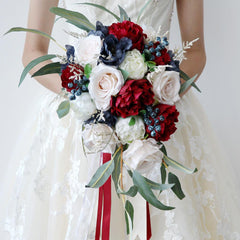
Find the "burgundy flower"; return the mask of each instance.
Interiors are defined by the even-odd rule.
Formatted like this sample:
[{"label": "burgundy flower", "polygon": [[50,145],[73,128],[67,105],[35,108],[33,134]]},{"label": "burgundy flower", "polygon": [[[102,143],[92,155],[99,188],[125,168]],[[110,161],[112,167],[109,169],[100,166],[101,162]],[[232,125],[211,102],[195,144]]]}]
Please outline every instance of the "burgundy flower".
[{"label": "burgundy flower", "polygon": [[137,49],[142,52],[144,48],[144,39],[145,37],[146,39],[147,35],[143,33],[143,29],[138,25],[130,21],[124,21],[120,23],[113,23],[108,29],[110,34],[114,35],[116,38],[120,40],[121,38],[126,37],[132,40],[132,44],[133,44],[131,49]]},{"label": "burgundy flower", "polygon": [[75,76],[80,74],[81,77],[83,74],[84,68],[82,66],[73,64],[69,64],[66,68],[62,70],[61,78],[62,82],[62,87],[66,89],[69,92],[71,92],[72,89],[76,89],[78,84],[74,83],[74,79],[76,79],[76,77]]},{"label": "burgundy flower", "polygon": [[111,98],[111,111],[114,115],[123,117],[124,118],[135,115],[138,115],[140,110],[144,109],[146,105],[150,105],[153,104],[154,100],[154,95],[151,89],[152,87],[151,83],[147,80],[145,79],[142,79],[138,80],[128,80],[125,84],[121,89],[117,96]]},{"label": "burgundy flower", "polygon": [[157,141],[166,141],[170,139],[170,135],[171,135],[175,132],[177,128],[176,127],[175,122],[178,122],[178,119],[179,113],[174,105],[159,104],[152,107],[151,106],[149,111],[149,105],[147,108],[147,113],[145,118],[144,118],[146,129],[146,133],[148,133],[150,138],[151,137],[153,138]]}]

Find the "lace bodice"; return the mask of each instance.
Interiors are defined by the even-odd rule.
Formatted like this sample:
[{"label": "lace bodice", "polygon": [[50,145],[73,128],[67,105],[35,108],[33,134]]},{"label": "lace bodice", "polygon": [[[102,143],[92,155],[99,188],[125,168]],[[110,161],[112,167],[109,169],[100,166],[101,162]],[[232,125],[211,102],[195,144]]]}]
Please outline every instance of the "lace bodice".
[{"label": "lace bodice", "polygon": [[[87,2],[96,3],[104,6],[110,10],[117,14],[119,13],[118,4],[125,9],[132,21],[136,21],[140,10],[147,2],[147,0],[113,0],[115,1],[109,0],[91,0],[86,1],[72,0],[63,0],[66,8],[70,10],[78,11],[82,13],[89,18],[89,19],[93,24],[97,20],[101,21],[106,25],[116,21],[113,16],[101,10],[94,7],[82,5],[76,3],[83,2]],[[164,33],[169,30],[173,8],[174,0],[152,0],[146,8],[143,13],[139,23],[144,24],[151,26],[157,31],[161,25],[161,33]]]}]

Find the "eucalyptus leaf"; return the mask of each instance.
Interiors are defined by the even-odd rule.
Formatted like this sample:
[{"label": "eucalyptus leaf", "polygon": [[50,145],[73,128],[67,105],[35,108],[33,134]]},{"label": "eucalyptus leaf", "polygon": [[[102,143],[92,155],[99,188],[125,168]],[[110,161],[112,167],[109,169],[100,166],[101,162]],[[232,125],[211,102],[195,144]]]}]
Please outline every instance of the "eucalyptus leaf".
[{"label": "eucalyptus leaf", "polygon": [[121,72],[123,76],[125,82],[128,78],[129,74],[127,71],[126,71],[120,68],[119,69]]},{"label": "eucalyptus leaf", "polygon": [[90,64],[86,64],[86,66],[84,68],[84,74],[89,80],[90,75],[92,71],[92,66]]},{"label": "eucalyptus leaf", "polygon": [[3,35],[5,35],[12,32],[28,32],[38,34],[51,40],[55,42],[58,46],[64,50],[67,50],[59,44],[53,37],[46,33],[39,30],[27,28],[17,27],[13,27],[15,28],[12,28]]},{"label": "eucalyptus leaf", "polygon": [[80,13],[75,11],[71,11],[63,8],[56,7],[52,7],[51,9],[50,7],[50,11],[56,15],[60,16],[68,20],[67,21],[67,22],[72,24],[79,28],[84,30],[88,32],[91,30],[95,30],[95,26],[89,21],[87,17]]},{"label": "eucalyptus leaf", "polygon": [[58,107],[57,112],[59,118],[61,118],[65,116],[69,113],[70,108],[70,104],[69,100],[66,100],[61,103],[60,104]]},{"label": "eucalyptus leaf", "polygon": [[112,160],[110,160],[99,167],[96,172],[93,176],[89,183],[86,186],[86,187],[97,188],[101,187],[108,179],[112,173],[114,169],[114,161]]},{"label": "eucalyptus leaf", "polygon": [[130,18],[124,9],[119,5],[118,5],[120,13],[120,21],[123,22],[125,20],[130,21]]},{"label": "eucalyptus leaf", "polygon": [[57,73],[60,74],[61,72],[61,66],[60,62],[53,62],[55,63],[51,63],[46,65],[41,68],[36,72],[31,76],[33,77],[40,76],[44,75]]},{"label": "eucalyptus leaf", "polygon": [[135,186],[131,186],[128,191],[123,191],[122,189],[118,188],[117,193],[119,194],[126,195],[131,197],[135,197],[138,191],[138,188]]},{"label": "eucalyptus leaf", "polygon": [[151,180],[147,178],[144,178],[146,182],[151,189],[163,191],[173,187],[175,185],[173,184],[160,184]]},{"label": "eucalyptus leaf", "polygon": [[[131,233],[130,232],[130,229],[133,229],[134,212],[134,209],[130,201],[128,199],[125,204],[125,218],[126,224],[127,234]],[[129,221],[129,220],[131,221],[131,226]]]},{"label": "eucalyptus leaf", "polygon": [[54,58],[57,57],[55,54],[47,54],[49,55],[45,55],[37,58],[31,61],[24,69],[21,75],[20,80],[18,86],[20,86],[28,73],[30,70],[40,63]]},{"label": "eucalyptus leaf", "polygon": [[98,4],[95,4],[86,2],[84,3],[76,3],[79,4],[88,5],[96,7],[100,9],[109,13],[116,18],[117,21],[120,21],[120,18],[115,14],[103,6]]},{"label": "eucalyptus leaf", "polygon": [[142,196],[145,200],[155,207],[161,210],[171,210],[175,208],[173,207],[167,206],[161,203],[156,197],[147,183],[144,177],[140,175],[137,171],[133,171],[133,179],[134,185],[138,187],[138,191]]},{"label": "eucalyptus leaf", "polygon": [[167,151],[165,146],[162,144],[160,150],[164,153],[162,154],[167,155]]},{"label": "eucalyptus leaf", "polygon": [[130,121],[129,122],[129,126],[134,126],[136,121],[135,117],[131,117]]},{"label": "eucalyptus leaf", "polygon": [[161,179],[163,185],[166,181],[166,169],[164,165],[165,164],[162,164],[160,169],[161,173]]},{"label": "eucalyptus leaf", "polygon": [[192,170],[186,167],[172,159],[165,155],[164,156],[163,158],[166,163],[170,166],[174,168],[182,171],[188,174],[192,174],[198,171],[196,167],[194,170]]},{"label": "eucalyptus leaf", "polygon": [[148,0],[146,4],[142,7],[138,15],[137,19],[137,23],[139,23],[139,21],[144,11],[147,7],[153,0]]},{"label": "eucalyptus leaf", "polygon": [[168,178],[168,182],[169,184],[173,184],[175,185],[171,188],[172,190],[179,199],[182,200],[185,196],[185,195],[182,190],[180,182],[177,176],[170,172],[169,171]]},{"label": "eucalyptus leaf", "polygon": [[[113,157],[114,165],[115,166],[113,171],[112,173],[112,177],[115,187],[116,192],[118,192],[118,183],[120,175],[121,169],[121,148],[119,147],[115,152],[112,157]],[[119,198],[119,193],[118,196]]]},{"label": "eucalyptus leaf", "polygon": [[[180,71],[180,76],[183,80],[187,81],[191,79],[186,73],[181,70]],[[191,82],[193,83],[191,84],[198,92],[202,92],[201,91],[198,87],[195,82]]]}]

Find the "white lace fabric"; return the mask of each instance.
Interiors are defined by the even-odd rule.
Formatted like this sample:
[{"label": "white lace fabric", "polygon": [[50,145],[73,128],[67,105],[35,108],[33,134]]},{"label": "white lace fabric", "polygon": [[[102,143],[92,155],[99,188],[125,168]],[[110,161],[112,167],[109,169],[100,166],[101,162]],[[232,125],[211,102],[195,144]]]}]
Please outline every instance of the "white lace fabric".
[{"label": "white lace fabric", "polygon": [[[56,110],[62,99],[51,94],[41,99],[41,106],[39,113],[31,123],[22,141],[22,146],[14,155],[13,163],[7,172],[5,180],[1,185],[0,240],[90,240],[95,238],[96,211],[98,189],[85,189],[86,184],[99,165],[100,156],[92,155],[87,158],[83,152],[81,135],[82,125],[72,112],[61,120],[57,118]],[[228,161],[217,147],[216,140],[203,110],[191,90],[177,104],[177,108],[180,113],[178,129],[166,144],[169,156],[192,168],[197,167],[199,171],[193,175],[189,175],[178,173],[186,198],[181,201],[170,191],[165,191],[160,198],[162,202],[177,208],[171,211],[162,211],[150,206],[153,240],[240,240],[240,226],[239,222],[240,210],[240,191],[235,188],[233,175],[229,167]],[[146,229],[145,202],[139,195],[132,201],[135,208],[135,215],[134,230],[130,239],[125,233],[125,221],[122,203],[117,197],[113,187],[112,194],[111,233],[110,240],[122,240],[126,239],[139,240],[146,240]],[[155,29],[160,25],[164,26],[163,32],[169,28],[172,11],[173,1],[159,0],[151,3],[142,18],[147,20]],[[146,1],[142,0],[126,1],[95,0],[90,2],[102,4],[117,12],[117,4],[126,8],[130,16],[136,17],[140,8]],[[66,8],[78,10],[83,9],[85,14],[92,19],[100,19],[105,25],[113,21],[107,14],[93,8],[75,5],[73,0],[67,0]]]}]

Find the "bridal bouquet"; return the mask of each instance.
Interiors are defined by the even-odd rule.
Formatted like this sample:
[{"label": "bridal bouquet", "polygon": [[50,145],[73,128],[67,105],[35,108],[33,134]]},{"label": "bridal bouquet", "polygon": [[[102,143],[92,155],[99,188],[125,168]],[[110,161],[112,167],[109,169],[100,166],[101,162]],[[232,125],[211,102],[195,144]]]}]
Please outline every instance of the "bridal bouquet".
[{"label": "bridal bouquet", "polygon": [[[83,122],[83,129],[82,136],[86,154],[102,152],[104,161],[93,176],[87,187],[99,188],[104,186],[111,177],[114,183],[117,194],[122,198],[125,205],[125,214],[128,234],[133,226],[134,208],[131,202],[131,197],[135,197],[138,193],[150,204],[162,210],[170,210],[174,207],[164,205],[159,199],[159,193],[168,189],[172,190],[180,200],[185,197],[178,177],[170,171],[170,167],[189,173],[194,173],[198,169],[190,170],[168,156],[164,142],[168,141],[173,133],[177,130],[176,125],[179,114],[174,103],[180,100],[179,95],[185,91],[191,85],[199,90],[194,82],[197,77],[189,78],[179,67],[185,49],[190,47],[194,41],[187,43],[182,50],[168,50],[169,43],[166,35],[161,36],[150,27],[141,26],[131,20],[123,8],[119,6],[120,17],[113,13],[104,7],[96,4],[84,3],[106,11],[114,16],[117,22],[107,26],[98,21],[93,25],[83,14],[60,8],[51,8],[50,11],[59,16],[65,18],[67,22],[85,31],[85,34],[77,34],[78,44],[74,47],[70,45],[65,46],[66,55],[60,56],[54,54],[46,55],[32,61],[24,70],[20,80],[20,85],[29,70],[41,62],[58,57],[59,61],[47,65],[36,72],[33,76],[55,73],[60,74],[62,83],[64,100],[57,109],[57,113],[60,119],[68,114],[70,110],[74,112],[76,117]],[[37,33],[49,38],[56,42],[54,38],[42,32],[32,29],[14,28],[9,31],[27,31]],[[151,178],[152,172],[157,169],[159,182]],[[146,4],[140,12],[145,9]]]}]

